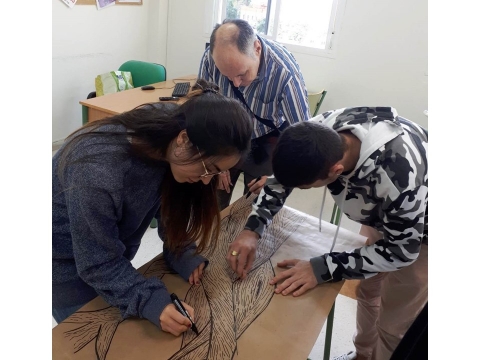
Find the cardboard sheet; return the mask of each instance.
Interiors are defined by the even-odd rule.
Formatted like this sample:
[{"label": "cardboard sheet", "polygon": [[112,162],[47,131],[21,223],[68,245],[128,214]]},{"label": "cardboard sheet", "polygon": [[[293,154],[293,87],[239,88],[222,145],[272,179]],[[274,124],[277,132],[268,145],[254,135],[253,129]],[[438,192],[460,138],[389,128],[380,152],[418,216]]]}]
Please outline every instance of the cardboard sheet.
[{"label": "cardboard sheet", "polygon": [[[216,248],[207,250],[204,254],[210,261],[200,285],[192,286],[170,270],[160,255],[139,269],[146,277],[155,276],[162,278],[170,292],[174,292],[195,309],[195,322],[200,333],[197,337],[191,330],[178,337],[161,331],[147,320],[135,318],[122,319],[118,310],[110,306],[99,297],[93,300],[53,329],[53,359],[154,359],[158,360],[193,359],[292,359],[306,360],[319,334],[342,283],[324,284],[313,289],[299,297],[277,295],[268,281],[281,270],[276,263],[287,258],[297,258],[306,260],[329,251],[336,227],[322,221],[322,233],[318,232],[318,219],[285,206],[276,216],[258,246],[256,259],[247,279],[238,280],[226,261],[228,246],[242,229],[251,210],[252,196],[249,200],[243,197],[222,212],[221,235]],[[366,238],[341,228],[334,251],[350,250],[363,245]]]}]

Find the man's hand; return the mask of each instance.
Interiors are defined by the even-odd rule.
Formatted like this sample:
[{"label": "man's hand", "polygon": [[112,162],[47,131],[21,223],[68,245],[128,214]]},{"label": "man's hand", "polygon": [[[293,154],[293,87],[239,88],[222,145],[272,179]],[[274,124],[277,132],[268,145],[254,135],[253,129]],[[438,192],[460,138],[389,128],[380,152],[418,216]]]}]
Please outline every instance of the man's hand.
[{"label": "man's hand", "polygon": [[[163,331],[168,332],[176,336],[177,336],[191,328],[191,323],[188,318],[183,316],[175,307],[176,306],[172,304],[168,304],[164,309],[161,314],[159,319],[160,321],[160,326]],[[194,321],[194,309],[187,304],[182,302],[183,305],[192,318],[192,321]]]},{"label": "man's hand", "polygon": [[233,271],[238,275],[240,279],[244,279],[251,268],[256,255],[257,244],[259,237],[258,233],[248,230],[243,230],[230,245],[228,250],[227,259]]},{"label": "man's hand", "polygon": [[262,176],[260,180],[256,182],[255,183],[256,179],[254,179],[247,184],[248,187],[250,192],[255,194],[258,195],[261,191],[267,180],[268,176]]},{"label": "man's hand", "polygon": [[218,181],[217,188],[221,190],[225,190],[228,193],[230,193],[230,188],[233,184],[231,182],[230,173],[228,169],[226,172],[219,175],[218,176]]},{"label": "man's hand", "polygon": [[203,275],[203,270],[205,267],[205,262],[203,262],[196,268],[195,268],[191,275],[189,277],[189,282],[192,286],[194,284],[199,285],[200,283],[200,281]]},{"label": "man's hand", "polygon": [[276,265],[283,268],[288,267],[289,269],[280,273],[269,282],[271,285],[275,284],[284,279],[283,283],[277,286],[275,290],[276,293],[282,293],[282,295],[287,295],[293,292],[293,296],[299,296],[303,294],[308,290],[315,287],[318,284],[310,262],[297,259],[288,259],[278,263]]}]

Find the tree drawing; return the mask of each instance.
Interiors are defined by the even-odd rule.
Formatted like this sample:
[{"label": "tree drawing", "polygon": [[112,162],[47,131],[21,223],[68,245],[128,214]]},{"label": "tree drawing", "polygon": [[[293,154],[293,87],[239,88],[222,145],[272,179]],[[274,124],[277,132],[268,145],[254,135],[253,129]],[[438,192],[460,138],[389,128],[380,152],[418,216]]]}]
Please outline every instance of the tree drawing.
[{"label": "tree drawing", "polygon": [[[83,324],[79,327],[65,332],[64,334],[67,339],[74,342],[74,354],[79,351],[92,341],[95,340],[96,359],[101,360],[105,360],[108,351],[116,330],[119,324],[124,321],[118,308],[110,306],[102,309],[91,311],[78,311],[65,320],[63,323],[74,323]],[[164,260],[162,254],[149,265],[143,275],[147,277],[155,276],[161,279],[166,274],[176,274],[173,270],[169,268]]]},{"label": "tree drawing", "polygon": [[[225,260],[229,245],[242,230],[250,212],[253,198],[247,199],[243,197],[234,203],[229,214],[222,219],[220,236],[216,247],[207,248],[202,255],[209,259],[209,265],[205,270],[200,285],[190,286],[183,300],[195,309],[195,322],[199,331],[198,337],[191,330],[182,334],[182,342],[179,350],[169,357],[169,360],[218,359],[232,359],[240,350],[237,341],[247,329],[268,306],[274,294],[274,286],[267,284],[275,274],[270,258],[301,224],[305,218],[293,212],[288,212],[283,209],[276,215],[272,223],[266,230],[258,245],[255,261],[246,279],[240,281]],[[92,311],[78,311],[64,322],[82,324],[82,326],[64,333],[65,337],[74,342],[74,353],[78,352],[91,341],[95,340],[96,359],[104,360],[113,341],[116,329],[123,320],[116,308],[108,307],[103,309]],[[150,263],[144,273],[146,277],[155,276],[162,278],[166,274],[174,273],[167,265],[161,255]]]},{"label": "tree drawing", "polygon": [[238,349],[237,341],[244,332],[267,307],[274,293],[274,287],[268,284],[269,280],[275,276],[270,258],[289,236],[302,222],[302,217],[296,214],[290,214],[289,218],[285,217],[286,212],[280,212],[274,219],[273,223],[265,232],[257,250],[257,256],[247,277],[243,280],[238,280],[236,276],[225,259],[229,245],[241,231],[251,210],[251,200],[242,198],[233,205],[230,214],[223,219],[221,225],[221,235],[216,248],[207,249],[204,256],[210,260],[209,269],[205,273],[200,286],[190,288],[185,298],[186,302],[196,309],[195,321],[199,330],[198,336],[190,332],[184,333],[181,349],[168,360],[221,359],[232,358]]}]

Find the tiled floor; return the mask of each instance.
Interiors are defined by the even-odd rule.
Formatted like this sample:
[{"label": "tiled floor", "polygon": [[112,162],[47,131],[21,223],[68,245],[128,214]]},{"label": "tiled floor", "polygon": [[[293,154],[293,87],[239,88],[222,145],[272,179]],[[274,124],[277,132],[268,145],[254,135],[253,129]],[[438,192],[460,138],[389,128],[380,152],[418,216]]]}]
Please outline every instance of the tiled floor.
[{"label": "tiled floor", "polygon": [[[347,352],[353,350],[352,337],[355,327],[356,301],[348,297],[339,294],[337,298],[334,320],[333,335],[330,357],[337,356]],[[287,200],[286,205],[304,212],[313,216],[318,217],[323,194],[323,189],[316,189],[302,190],[296,189]],[[132,263],[136,269],[146,263],[162,251],[162,243],[159,239],[155,229],[149,228],[145,234],[138,252]],[[318,360],[323,359],[324,344],[325,338],[325,326],[324,326],[311,352],[310,357],[313,360]],[[329,221],[333,206],[333,200],[327,192],[325,207],[322,217],[323,220]],[[351,221],[347,218],[343,216],[341,226],[354,232],[359,232],[359,225]],[[232,202],[239,198],[242,194],[242,189],[243,177],[240,177],[232,197]],[[52,319],[52,327],[56,326],[56,322]]]}]

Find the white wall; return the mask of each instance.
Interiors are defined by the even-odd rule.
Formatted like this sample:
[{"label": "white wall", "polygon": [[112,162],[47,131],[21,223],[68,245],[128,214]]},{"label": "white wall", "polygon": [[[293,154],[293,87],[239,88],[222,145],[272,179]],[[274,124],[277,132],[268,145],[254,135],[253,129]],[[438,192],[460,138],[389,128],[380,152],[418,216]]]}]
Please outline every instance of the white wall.
[{"label": "white wall", "polygon": [[[70,9],[59,0],[54,0],[52,9],[53,89],[52,93],[53,141],[61,140],[81,125],[81,108],[79,101],[85,99],[88,93],[94,90],[95,75],[118,68],[125,60],[133,59],[157,62],[167,66],[167,78],[172,79],[179,76],[198,73],[199,63],[211,30],[205,27],[205,19],[211,15],[212,0],[145,0],[143,6],[115,6],[98,11],[95,6],[78,5]],[[347,0],[341,28],[336,41],[337,47],[335,59],[293,52],[302,70],[309,91],[315,91],[325,88],[328,92],[321,110],[360,105],[383,106],[395,106],[401,115],[427,127],[427,119],[422,111],[428,109],[427,72],[427,0]]]},{"label": "white wall", "polygon": [[175,0],[169,2],[169,17],[167,47],[167,69],[171,78],[191,74],[198,74],[199,66],[201,57],[205,49],[205,43],[209,41],[210,33],[213,28],[205,29],[205,19],[211,7],[212,0]]},{"label": "white wall", "polygon": [[77,5],[70,9],[61,0],[54,0],[52,9],[52,138],[54,142],[63,139],[82,125],[80,100],[85,100],[89,92],[95,90],[94,79],[99,74],[117,69],[125,61],[134,59],[166,64],[166,52],[168,0],[145,0],[142,6],[117,5],[100,10],[92,5]]},{"label": "white wall", "polygon": [[338,51],[330,82],[331,93],[327,94],[328,101],[326,105],[336,108],[353,105],[384,105],[396,107],[400,115],[427,127],[427,119],[423,113],[428,107],[428,43],[427,28],[428,15],[427,0],[369,0],[367,1],[348,1],[342,28],[340,34]]},{"label": "white wall", "polygon": [[[309,90],[313,92],[325,88],[328,92],[321,109],[326,110],[350,106],[364,105],[373,106],[394,106],[401,115],[427,127],[427,119],[422,111],[428,109],[427,92],[427,0],[347,0],[341,28],[336,40],[337,46],[336,56],[332,59],[293,52],[300,66]],[[167,70],[172,77],[198,72],[199,62],[209,35],[205,33],[206,6],[211,6],[212,0],[170,0],[167,53]]]}]

